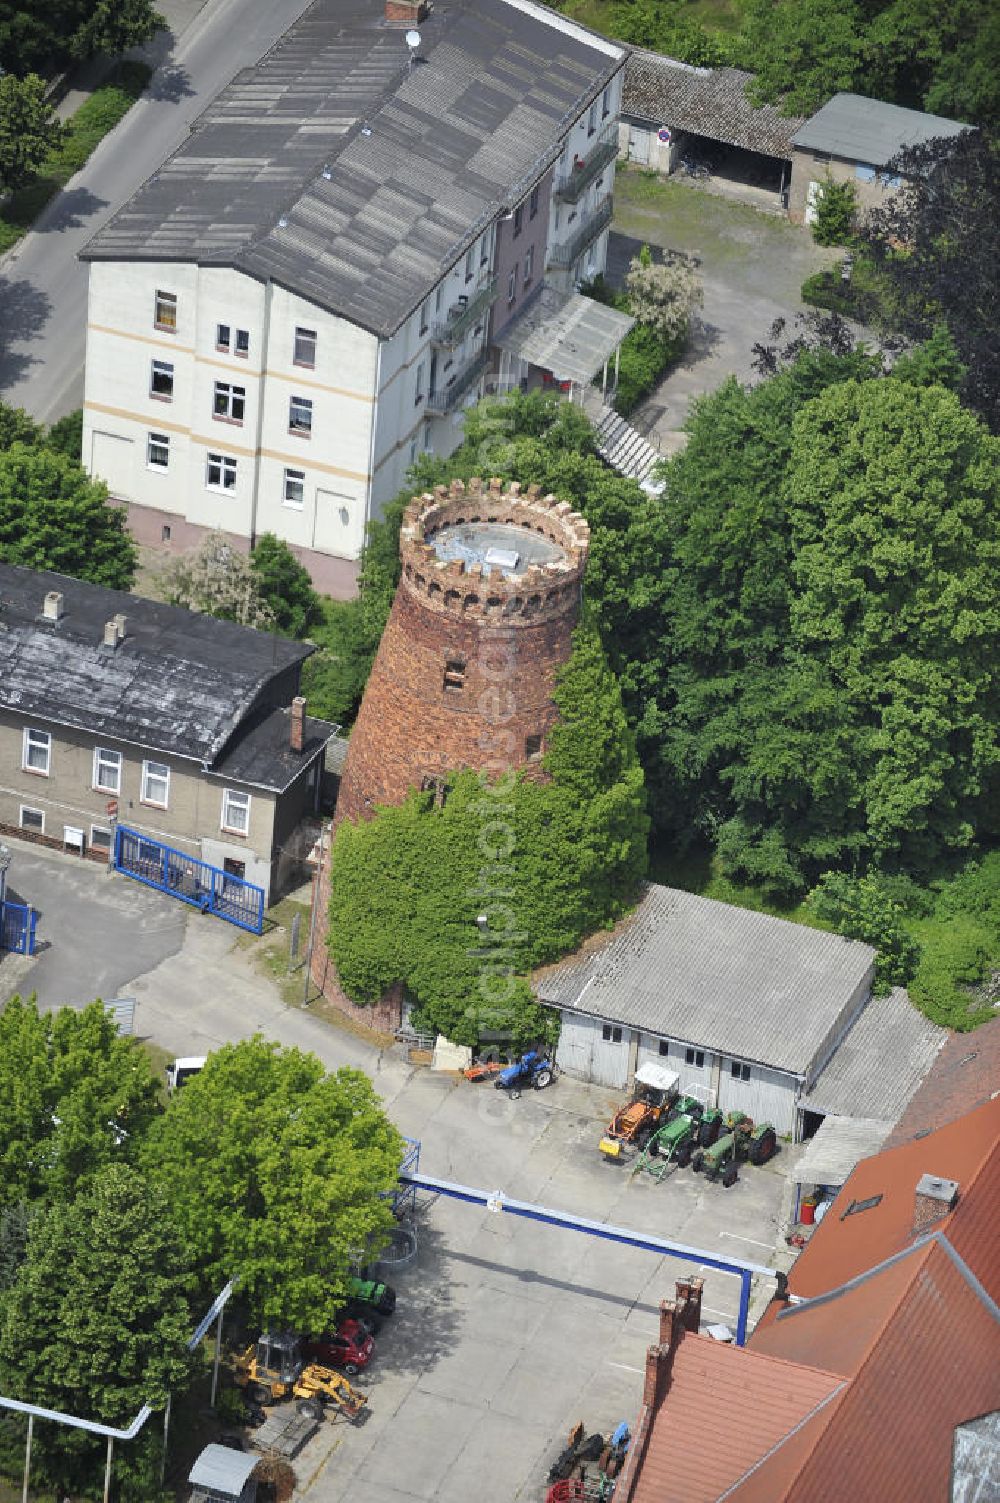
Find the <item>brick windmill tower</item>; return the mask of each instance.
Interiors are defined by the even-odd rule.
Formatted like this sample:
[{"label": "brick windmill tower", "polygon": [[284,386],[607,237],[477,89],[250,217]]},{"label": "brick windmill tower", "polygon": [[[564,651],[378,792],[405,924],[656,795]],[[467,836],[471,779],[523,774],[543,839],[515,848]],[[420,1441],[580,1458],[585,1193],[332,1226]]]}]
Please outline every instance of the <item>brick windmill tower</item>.
[{"label": "brick windmill tower", "polygon": [[[553,496],[476,479],[414,498],[404,515],[400,543],[402,575],[350,741],[338,799],[336,822],[368,818],[378,805],[401,803],[412,789],[440,787],[447,773],[467,767],[498,777],[508,770],[539,767],[557,713],[553,698],[557,672],[570,656],[572,632],[578,619],[589,540],[587,521]],[[324,957],[329,865],[324,861],[320,884],[315,979],[342,1006],[355,1010],[330,987]],[[357,1009],[358,1020],[384,1028],[393,1022],[378,1009]]]}]

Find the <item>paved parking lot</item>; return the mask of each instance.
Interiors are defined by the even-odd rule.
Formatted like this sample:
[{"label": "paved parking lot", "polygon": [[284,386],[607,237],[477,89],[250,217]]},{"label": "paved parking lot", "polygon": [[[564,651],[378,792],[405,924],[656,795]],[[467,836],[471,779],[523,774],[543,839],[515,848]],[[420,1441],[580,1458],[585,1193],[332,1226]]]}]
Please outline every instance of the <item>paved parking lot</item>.
[{"label": "paved parking lot", "polygon": [[[697,1260],[666,1258],[425,1194],[419,1208],[420,1251],[416,1266],[398,1280],[400,1308],[384,1329],[365,1386],[370,1394],[370,1418],[358,1429],[329,1417],[296,1463],[300,1498],[318,1503],[395,1503],[434,1498],[439,1503],[541,1503],[549,1465],[575,1421],[605,1433],[640,1409],[644,1352],[657,1335],[657,1305]],[[330,1069],[348,1063],[368,1069],[401,1131],[421,1140],[424,1173],[676,1240],[714,1255],[771,1264],[778,1243],[783,1267],[788,1253],[780,1241],[789,1148],[762,1170],[747,1169],[731,1191],[682,1170],[660,1184],[602,1159],[596,1145],[621,1096],[562,1077],[545,1093],[528,1092],[515,1103],[490,1087],[411,1067],[397,1048],[380,1053],[360,1038],[282,1002],[273,986],[253,969],[230,927],[94,866],[15,842],[10,884],[42,910],[46,947],[34,963],[7,956],[0,965],[0,997],[37,987],[43,1001],[54,1004],[127,990],[137,998],[136,1031],[176,1053],[195,1053],[255,1032],[317,1052]],[[708,1269],[703,1309],[709,1319],[735,1326],[739,1280]],[[771,1286],[762,1280],[757,1299],[766,1300]]]}]

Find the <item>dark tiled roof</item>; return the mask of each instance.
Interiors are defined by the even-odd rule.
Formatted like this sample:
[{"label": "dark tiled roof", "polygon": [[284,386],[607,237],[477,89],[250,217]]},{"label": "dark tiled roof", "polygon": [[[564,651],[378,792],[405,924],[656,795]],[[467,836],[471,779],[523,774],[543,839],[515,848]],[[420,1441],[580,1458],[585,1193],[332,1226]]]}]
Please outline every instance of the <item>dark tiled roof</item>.
[{"label": "dark tiled roof", "polygon": [[804,123],[802,117],[784,118],[776,106],[753,107],[746,96],[746,85],[754,75],[735,68],[698,69],[653,52],[634,50],[626,63],[622,114],[693,134],[789,161],[792,155],[791,138]]},{"label": "dark tiled roof", "polygon": [[[0,705],[5,711],[183,757],[213,762],[274,677],[305,659],[314,648],[307,645],[50,572],[37,572],[0,563]],[[104,625],[119,612],[126,617],[126,638],[113,649],[103,647]],[[44,596],[52,590],[62,593],[65,612],[56,624],[41,620]]]},{"label": "dark tiled roof", "polygon": [[232,266],[264,281],[268,278],[380,335],[392,334],[505,204],[522,194],[558,154],[566,129],[622,65],[624,51],[528,0],[451,0],[420,23],[420,61],[410,69],[402,28],[383,23],[384,0],[317,0],[255,67],[241,72],[196,121],[190,137],[88,244],[84,258],[170,260]]},{"label": "dark tiled roof", "polygon": [[280,793],[311,766],[340,728],[337,724],[305,716],[303,751],[295,752],[290,747],[290,710],[286,707],[272,709],[241,730],[238,737],[212,769],[213,774],[230,782],[236,781]]},{"label": "dark tiled roof", "polygon": [[794,133],[793,144],[797,147],[825,152],[843,159],[879,167],[884,166],[904,147],[921,144],[937,138],[957,135],[970,128],[965,124],[851,93],[838,93]]}]

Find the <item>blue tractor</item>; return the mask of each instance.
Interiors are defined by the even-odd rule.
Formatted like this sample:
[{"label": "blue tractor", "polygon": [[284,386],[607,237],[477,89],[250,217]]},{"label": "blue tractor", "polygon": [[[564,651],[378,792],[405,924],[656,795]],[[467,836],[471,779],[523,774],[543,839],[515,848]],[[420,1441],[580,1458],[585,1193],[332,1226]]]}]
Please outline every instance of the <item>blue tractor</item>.
[{"label": "blue tractor", "polygon": [[510,1099],[515,1100],[520,1097],[522,1089],[530,1086],[537,1090],[543,1089],[551,1083],[556,1072],[556,1067],[550,1059],[538,1051],[532,1050],[525,1053],[517,1060],[500,1071],[495,1080],[495,1089],[507,1091]]}]

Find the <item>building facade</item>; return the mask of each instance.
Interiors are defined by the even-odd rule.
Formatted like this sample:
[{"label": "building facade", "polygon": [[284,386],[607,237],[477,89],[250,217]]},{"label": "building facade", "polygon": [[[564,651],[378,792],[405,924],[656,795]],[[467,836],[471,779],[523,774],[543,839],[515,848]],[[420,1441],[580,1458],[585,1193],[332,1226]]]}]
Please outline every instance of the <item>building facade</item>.
[{"label": "building facade", "polygon": [[266,898],[299,876],[316,831],[325,746],[337,728],[308,717],[298,691],[301,663],[311,650],[297,643],[62,576],[0,565],[2,685],[0,689],[0,830],[83,857],[108,860],[120,824],[264,888]]},{"label": "building facade", "polygon": [[[484,395],[539,380],[543,374],[504,354],[497,341],[546,285],[565,294],[605,268],[625,51],[529,0],[459,0],[438,14],[414,0],[318,0],[255,68],[236,78],[195,124],[190,138],[91,241],[83,460],[129,508],[130,525],[140,542],[183,549],[217,527],[246,549],[265,531],[286,539],[324,591],[351,595],[366,524],[399,489],[420,452],[448,455],[461,441],[462,410]],[[420,26],[419,46],[407,49],[405,26]]]}]

